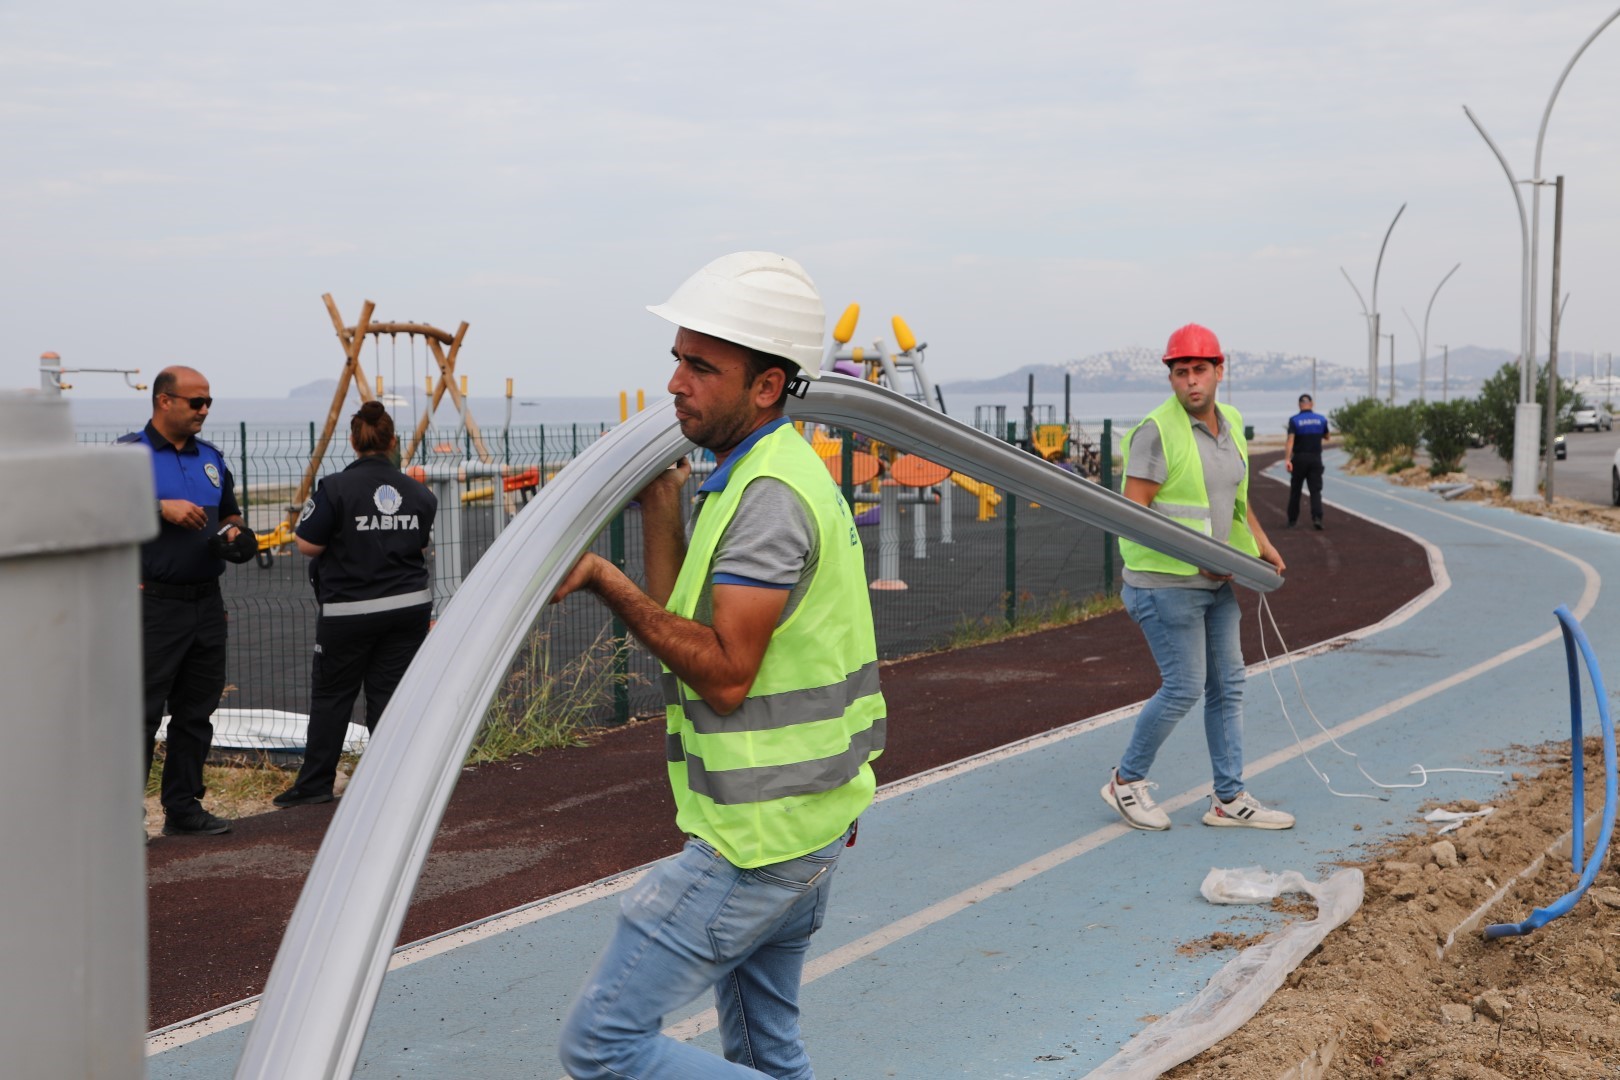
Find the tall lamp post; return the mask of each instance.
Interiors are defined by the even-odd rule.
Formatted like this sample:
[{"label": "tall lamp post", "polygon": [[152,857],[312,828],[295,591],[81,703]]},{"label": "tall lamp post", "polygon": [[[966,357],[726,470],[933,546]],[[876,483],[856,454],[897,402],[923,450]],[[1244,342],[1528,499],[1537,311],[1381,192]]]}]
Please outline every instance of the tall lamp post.
[{"label": "tall lamp post", "polygon": [[1533,214],[1528,220],[1518,187],[1520,183],[1497,146],[1465,104],[1465,113],[1497,158],[1508,178],[1517,204],[1521,227],[1521,312],[1520,401],[1515,413],[1511,498],[1518,502],[1536,498],[1536,474],[1540,451],[1540,407],[1535,400],[1535,324],[1539,238],[1540,172],[1545,133],[1553,105],[1571,69],[1597,36],[1620,16],[1620,9],[1616,9],[1585,40],[1564,67],[1546,104],[1537,137],[1533,175],[1527,182],[1532,186]]},{"label": "tall lamp post", "polygon": [[1427,335],[1432,308],[1439,291],[1460,266],[1460,261],[1444,276],[1434,290],[1425,313],[1422,331],[1418,334],[1418,327],[1403,307],[1403,313],[1419,337],[1420,349],[1419,382],[1418,399],[1421,403],[1425,398],[1426,385]]},{"label": "tall lamp post", "polygon": [[1392,220],[1381,243],[1372,284],[1370,308],[1342,266],[1341,272],[1362,304],[1364,316],[1368,319],[1369,342],[1368,396],[1376,400],[1378,389],[1378,363],[1380,347],[1380,317],[1377,308],[1377,285],[1382,261],[1389,237],[1407,204],[1403,203]]},{"label": "tall lamp post", "polygon": [[1393,406],[1395,402],[1395,376],[1394,333],[1380,334],[1380,338],[1387,338],[1389,342],[1389,377],[1388,404]]}]

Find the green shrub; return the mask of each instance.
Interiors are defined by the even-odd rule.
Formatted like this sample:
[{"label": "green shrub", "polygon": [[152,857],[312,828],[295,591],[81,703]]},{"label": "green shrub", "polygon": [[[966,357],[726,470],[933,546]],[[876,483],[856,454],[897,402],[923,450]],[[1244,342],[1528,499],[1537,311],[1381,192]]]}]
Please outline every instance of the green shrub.
[{"label": "green shrub", "polygon": [[1369,455],[1361,441],[1361,430],[1368,416],[1384,406],[1375,399],[1369,397],[1356,400],[1331,411],[1329,415],[1333,428],[1337,430],[1347,451],[1358,461],[1366,461]]},{"label": "green shrub", "polygon": [[1430,458],[1430,474],[1436,476],[1457,471],[1470,444],[1471,434],[1478,425],[1476,402],[1469,400],[1454,400],[1442,403],[1430,403],[1425,407],[1423,419],[1424,439]]},{"label": "green shrub", "polygon": [[[1476,402],[1477,431],[1490,444],[1494,446],[1502,459],[1511,461],[1513,454],[1513,435],[1516,410],[1519,402],[1519,371],[1517,363],[1511,362],[1505,364],[1483,384]],[[1557,432],[1568,432],[1573,428],[1572,412],[1585,403],[1569,381],[1560,379]],[[1538,368],[1536,383],[1536,401],[1544,406],[1547,400],[1547,369],[1543,366]],[[1545,425],[1539,437],[1539,452],[1544,454],[1546,450]]]},{"label": "green shrub", "polygon": [[1385,466],[1395,459],[1410,460],[1421,441],[1423,430],[1422,409],[1415,403],[1399,406],[1376,403],[1357,419],[1357,442],[1372,462]]}]

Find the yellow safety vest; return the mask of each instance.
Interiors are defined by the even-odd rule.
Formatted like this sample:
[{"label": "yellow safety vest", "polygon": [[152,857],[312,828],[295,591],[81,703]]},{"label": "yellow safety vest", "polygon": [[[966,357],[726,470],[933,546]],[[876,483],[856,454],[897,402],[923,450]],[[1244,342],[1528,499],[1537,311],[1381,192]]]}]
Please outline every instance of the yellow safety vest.
[{"label": "yellow safety vest", "polygon": [[[1167,465],[1167,476],[1149,507],[1189,528],[1209,536],[1213,535],[1211,510],[1199,451],[1190,416],[1173,395],[1127,434],[1122,453],[1122,474],[1128,467],[1129,447],[1136,431],[1149,420],[1156,422]],[[1258,558],[1259,546],[1247,525],[1248,457],[1241,416],[1235,408],[1217,402],[1222,424],[1226,425],[1245,465],[1244,476],[1237,487],[1228,544]],[[1126,568],[1136,571],[1172,574],[1187,576],[1197,574],[1199,568],[1146,546],[1120,537],[1119,546]]]},{"label": "yellow safety vest", "polygon": [[879,688],[877,655],[862,546],[849,509],[821,460],[789,423],[781,425],[731,463],[727,486],[706,496],[667,607],[673,613],[691,619],[705,583],[710,579],[716,548],[749,482],[766,475],[789,485],[809,510],[820,540],[815,576],[792,614],[775,629],[747,698],[737,710],[722,717],[665,668],[666,740],[669,774],[677,807],[677,827],[703,839],[737,867],[748,868],[788,860],[827,846],[871,803],[876,783],[870,764],[884,749],[887,710]]}]

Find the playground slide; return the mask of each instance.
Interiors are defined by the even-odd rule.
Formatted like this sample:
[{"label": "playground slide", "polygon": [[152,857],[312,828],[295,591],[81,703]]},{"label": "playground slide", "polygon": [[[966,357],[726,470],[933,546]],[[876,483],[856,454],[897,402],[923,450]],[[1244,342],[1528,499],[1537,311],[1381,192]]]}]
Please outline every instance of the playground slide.
[{"label": "playground slide", "polygon": [[988,498],[992,505],[999,505],[1001,497],[992,486],[983,483],[959,472],[952,472],[951,479],[957,485],[976,497],[981,498]]},{"label": "playground slide", "polygon": [[[403,678],[333,818],[286,930],[235,1077],[346,1080],[354,1068],[407,905],[469,748],[502,676],[542,608],[590,541],[660,470],[693,447],[681,434],[668,400],[617,426],[573,461],[504,529],[452,598]],[[791,410],[793,417],[853,428],[1125,536],[1268,591],[1281,583],[1270,567],[884,388],[844,377],[826,374]]]}]

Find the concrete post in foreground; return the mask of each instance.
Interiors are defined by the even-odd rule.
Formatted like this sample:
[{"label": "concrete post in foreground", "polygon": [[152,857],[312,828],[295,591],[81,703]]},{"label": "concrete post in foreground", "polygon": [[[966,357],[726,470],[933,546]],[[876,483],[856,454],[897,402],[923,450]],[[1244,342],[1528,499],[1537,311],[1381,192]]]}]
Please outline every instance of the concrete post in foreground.
[{"label": "concrete post in foreground", "polygon": [[0,819],[8,821],[0,889],[0,1038],[7,1076],[87,1080],[133,1080],[144,1075],[146,1004],[145,834],[141,817],[141,644],[138,543],[158,530],[150,462],[141,450],[78,447],[65,400],[33,393],[0,392],[0,466],[11,494],[10,509],[0,520],[0,682],[5,689],[0,724],[13,767],[0,790]]}]

